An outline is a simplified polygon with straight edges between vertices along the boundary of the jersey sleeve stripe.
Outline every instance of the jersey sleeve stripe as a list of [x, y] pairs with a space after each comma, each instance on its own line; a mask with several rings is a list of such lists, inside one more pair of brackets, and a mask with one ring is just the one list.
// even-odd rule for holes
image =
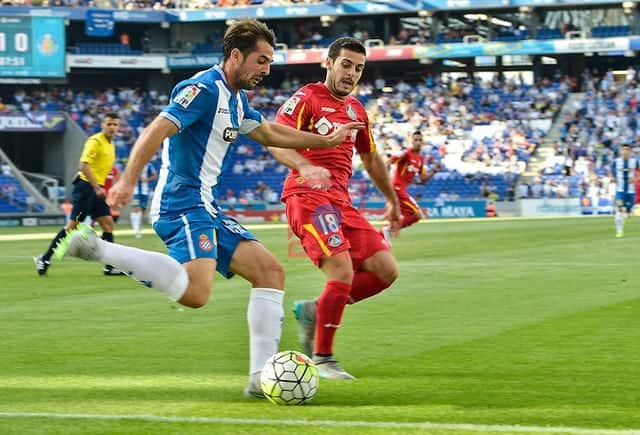
[[412, 202], [408, 201], [404, 201], [403, 203], [410, 208], [416, 213], [418, 213], [419, 209]]
[[159, 113], [161, 117], [162, 116], [168, 120], [175, 124], [179, 131], [183, 130], [182, 129], [182, 124], [178, 118], [167, 112], [163, 111]]
[[243, 118], [241, 126], [239, 130], [241, 134], [245, 134], [249, 133], [260, 126], [262, 124], [261, 123], [253, 119]]
[[304, 111], [305, 111], [306, 105], [304, 102], [299, 112], [297, 120], [297, 129], [300, 130], [302, 126], [302, 119]]
[[306, 230], [315, 238], [324, 254], [327, 256], [331, 256], [331, 252], [321, 238], [315, 228], [312, 224], [304, 224], [303, 227]]
[[370, 152], [375, 152], [376, 150], [376, 144], [375, 144], [372, 132], [370, 128], [368, 128], [368, 132], [370, 144]]

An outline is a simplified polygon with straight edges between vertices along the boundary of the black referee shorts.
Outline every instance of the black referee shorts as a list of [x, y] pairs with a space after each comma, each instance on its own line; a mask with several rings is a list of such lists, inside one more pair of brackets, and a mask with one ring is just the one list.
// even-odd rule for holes
[[104, 198], [98, 197], [91, 185], [87, 182], [79, 178], [74, 181], [74, 186], [72, 194], [72, 202], [73, 208], [70, 216], [71, 220], [83, 221], [88, 215], [94, 219], [101, 217], [110, 215], [110, 210]]

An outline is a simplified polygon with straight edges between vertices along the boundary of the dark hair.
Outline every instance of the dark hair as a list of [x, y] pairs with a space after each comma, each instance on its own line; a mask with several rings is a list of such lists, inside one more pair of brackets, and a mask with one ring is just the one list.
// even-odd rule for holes
[[119, 115], [115, 112], [108, 112], [104, 114], [103, 119], [104, 120], [108, 118], [110, 119], [119, 120]]
[[233, 49], [239, 49], [245, 57], [254, 50], [258, 41], [263, 40], [275, 48], [275, 36], [272, 30], [267, 27], [265, 23], [254, 19], [242, 19], [233, 23], [226, 31], [223, 39], [222, 60], [227, 60], [230, 56]]
[[422, 131], [417, 129], [413, 131], [412, 134], [413, 135], [418, 135], [422, 136]]
[[622, 148], [631, 148], [631, 144], [627, 143], [626, 143], [622, 145]]
[[329, 46], [328, 53], [328, 57], [335, 61], [340, 54], [342, 48], [351, 51], [362, 54], [366, 56], [366, 48], [360, 40], [350, 37], [342, 37], [337, 39]]

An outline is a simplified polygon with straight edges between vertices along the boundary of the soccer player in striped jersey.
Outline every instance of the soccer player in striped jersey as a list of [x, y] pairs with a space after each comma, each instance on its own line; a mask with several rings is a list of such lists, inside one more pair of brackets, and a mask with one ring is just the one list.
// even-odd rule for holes
[[142, 238], [141, 226], [145, 216], [144, 215], [147, 208], [150, 191], [149, 183], [157, 179], [157, 173], [152, 164], [148, 162], [144, 167], [136, 185], [133, 196], [133, 200], [131, 206], [130, 220], [135, 233], [136, 238]]
[[[253, 19], [238, 20], [228, 28], [223, 39], [222, 63], [179, 83], [172, 92], [169, 104], [142, 133], [135, 144], [121, 179], [111, 190], [108, 200], [111, 205], [122, 206], [130, 201], [137, 181], [146, 163], [151, 159], [165, 139], [169, 138], [162, 151], [162, 165], [151, 208], [154, 229], [168, 248], [168, 255], [103, 242], [87, 227], [67, 238], [57, 253], [60, 258], [66, 254], [88, 260], [114, 264], [133, 278], [186, 306], [197, 308], [208, 303], [216, 270], [228, 279], [237, 273], [252, 285], [247, 315], [250, 341], [249, 382], [244, 394], [263, 397], [259, 380], [262, 367], [268, 358], [277, 352], [283, 318], [284, 270], [274, 256], [246, 229], [231, 217], [225, 216], [216, 201], [220, 180], [229, 168], [238, 135], [245, 134], [263, 145], [294, 148], [333, 147], [342, 143], [352, 130], [364, 128], [364, 123], [352, 122], [325, 136], [304, 132], [267, 121], [249, 105], [244, 89], [253, 89], [270, 71], [275, 45], [275, 37], [265, 24]], [[309, 164], [302, 169], [301, 177], [320, 183], [325, 182], [329, 175], [327, 170]]]
[[624, 144], [621, 148], [621, 155], [614, 160], [611, 169], [611, 176], [615, 181], [616, 186], [615, 213], [616, 237], [623, 237], [624, 233], [624, 221], [631, 213], [635, 202], [636, 176], [636, 172], [640, 169], [640, 165], [637, 159], [631, 156], [631, 144]]

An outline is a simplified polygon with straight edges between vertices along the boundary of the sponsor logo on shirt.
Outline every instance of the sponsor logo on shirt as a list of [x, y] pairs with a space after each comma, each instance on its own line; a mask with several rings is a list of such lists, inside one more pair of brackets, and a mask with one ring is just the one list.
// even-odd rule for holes
[[230, 114], [230, 110], [228, 108], [220, 107], [217, 112], [219, 114]]
[[297, 106], [300, 101], [300, 98], [296, 96], [291, 96], [284, 105], [283, 108], [283, 113], [288, 115], [292, 115], [294, 112]]
[[331, 107], [321, 107], [321, 111], [325, 112], [329, 112], [332, 113], [336, 111], [336, 109]]
[[333, 125], [327, 118], [323, 117], [322, 116], [314, 125], [314, 126], [319, 135], [325, 135], [329, 134], [333, 126]]
[[195, 85], [190, 85], [181, 90], [179, 94], [175, 97], [173, 101], [186, 109], [201, 91], [199, 87]]
[[239, 132], [237, 128], [227, 127], [223, 132], [223, 140], [227, 142], [233, 142], [237, 140]]

